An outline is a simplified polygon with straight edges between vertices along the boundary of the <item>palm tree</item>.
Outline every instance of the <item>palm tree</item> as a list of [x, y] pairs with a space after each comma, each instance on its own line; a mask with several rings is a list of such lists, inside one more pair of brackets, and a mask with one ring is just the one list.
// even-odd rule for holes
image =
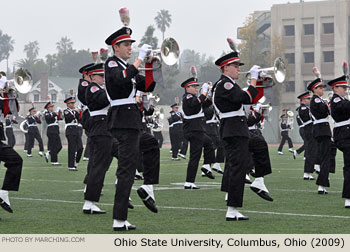
[[15, 42], [9, 35], [5, 34], [4, 35], [0, 29], [0, 62], [4, 59], [6, 59], [7, 67], [7, 75], [8, 73], [8, 61], [10, 54], [14, 49], [14, 46], [13, 46]]
[[58, 54], [59, 53], [67, 54], [70, 51], [72, 50], [73, 42], [66, 36], [64, 37], [62, 37], [60, 41], [56, 43], [56, 49], [58, 50]]
[[36, 59], [39, 53], [39, 43], [36, 41], [32, 41], [34, 42], [30, 42], [24, 46], [24, 51], [26, 54], [27, 58], [29, 62], [34, 62]]
[[49, 54], [47, 55], [46, 56], [46, 64], [48, 65], [49, 69], [49, 75], [52, 76], [52, 71], [55, 66], [56, 66], [57, 62], [57, 55], [55, 54]]
[[154, 26], [153, 25], [149, 25], [147, 28], [145, 33], [143, 37], [141, 38], [139, 46], [140, 47], [144, 44], [148, 44], [152, 46], [152, 49], [156, 49], [158, 46], [158, 41], [157, 37], [154, 37], [153, 34], [155, 30]]
[[164, 10], [164, 9], [157, 12], [157, 16], [155, 17], [155, 21], [158, 29], [162, 32], [162, 39], [164, 42], [164, 34], [167, 28], [169, 28], [170, 25], [172, 21], [171, 16], [171, 15], [168, 10]]

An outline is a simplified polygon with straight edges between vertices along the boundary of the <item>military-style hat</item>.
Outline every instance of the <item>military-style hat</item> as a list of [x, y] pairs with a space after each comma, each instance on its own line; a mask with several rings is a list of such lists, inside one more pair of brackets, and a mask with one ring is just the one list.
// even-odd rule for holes
[[338, 86], [349, 87], [347, 80], [345, 75], [344, 75], [340, 77], [335, 79], [328, 82], [327, 84], [333, 88]]
[[123, 27], [112, 34], [105, 40], [105, 43], [108, 45], [112, 45], [112, 46], [117, 43], [124, 41], [131, 41], [132, 43], [136, 41], [132, 39], [130, 35], [132, 34], [132, 30], [131, 29], [127, 27]]
[[94, 63], [89, 63], [91, 64], [88, 64], [80, 68], [79, 71], [81, 74], [86, 74], [87, 73], [86, 68], [90, 67], [94, 65]]
[[286, 114], [282, 114], [280, 117], [280, 118], [287, 117], [287, 115]]
[[55, 106], [50, 102], [49, 102], [47, 103], [46, 104], [44, 107], [46, 109], [49, 107]]
[[100, 63], [96, 64], [93, 64], [95, 65], [86, 68], [85, 71], [87, 71], [87, 74], [90, 75], [104, 75], [104, 63]]
[[185, 88], [189, 86], [199, 86], [199, 84], [197, 82], [197, 78], [192, 77], [188, 79], [181, 84], [181, 87]]
[[35, 107], [31, 107], [28, 111], [30, 112], [35, 109]]
[[318, 78], [308, 84], [307, 89], [311, 91], [316, 88], [320, 86], [321, 86], [325, 87], [326, 85], [325, 86], [320, 78]]
[[172, 108], [176, 106], [180, 106], [179, 105], [178, 103], [175, 103], [170, 106]]
[[244, 65], [244, 63], [241, 63], [239, 57], [238, 52], [232, 52], [228, 54], [223, 56], [217, 60], [216, 59], [215, 64], [221, 68], [228, 64], [237, 63], [241, 66], [242, 65]]
[[75, 103], [76, 102], [74, 97], [69, 97], [63, 101], [68, 104], [69, 103]]
[[303, 93], [298, 96], [297, 98], [301, 100], [307, 98], [311, 98], [311, 95], [309, 91], [307, 91]]

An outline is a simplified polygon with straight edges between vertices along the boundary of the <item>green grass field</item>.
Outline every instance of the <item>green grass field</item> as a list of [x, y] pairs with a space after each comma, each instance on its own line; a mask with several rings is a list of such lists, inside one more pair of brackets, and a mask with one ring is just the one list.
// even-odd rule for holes
[[[318, 195], [315, 181], [303, 181], [303, 159], [299, 155], [295, 161], [291, 154], [284, 147], [285, 155], [277, 155], [276, 146], [271, 146], [270, 151], [273, 173], [265, 178], [265, 183], [275, 201], [269, 202], [261, 199], [246, 186], [245, 190], [244, 205], [240, 212], [250, 217], [250, 221], [236, 222], [226, 222], [225, 217], [226, 207], [224, 199], [224, 193], [220, 191], [221, 175], [217, 174], [215, 180], [201, 177], [198, 171], [196, 184], [202, 189], [192, 191], [183, 189], [187, 161], [172, 161], [168, 148], [162, 148], [161, 153], [160, 185], [156, 186], [155, 196], [159, 211], [156, 215], [148, 210], [137, 195], [136, 190], [142, 182], [136, 180], [131, 195], [135, 209], [129, 211], [128, 221], [136, 225], [137, 229], [128, 233], [170, 234], [175, 233], [181, 234], [208, 233], [219, 234], [223, 233], [254, 234], [270, 233], [274, 234], [301, 233], [350, 233], [350, 209], [344, 209], [344, 201], [341, 197], [343, 179], [342, 175], [343, 163], [342, 153], [338, 150], [336, 174], [329, 175], [331, 184], [328, 195]], [[41, 234], [102, 233], [100, 234], [114, 233], [112, 229], [112, 213], [114, 194], [114, 185], [117, 160], [113, 161], [105, 180], [104, 193], [98, 205], [108, 213], [104, 215], [83, 215], [82, 210], [83, 202], [82, 181], [86, 171], [87, 162], [81, 162], [78, 172], [71, 172], [67, 170], [67, 150], [63, 149], [58, 160], [64, 165], [60, 167], [53, 167], [47, 164], [44, 159], [37, 155], [37, 150], [33, 150], [33, 158], [29, 159], [24, 155], [23, 150], [18, 150], [24, 160], [24, 164], [21, 183], [19, 192], [10, 192], [10, 200], [14, 213], [10, 214], [0, 208], [0, 233], [9, 234], [14, 233]], [[5, 170], [1, 163], [0, 176], [0, 184], [4, 176]]]

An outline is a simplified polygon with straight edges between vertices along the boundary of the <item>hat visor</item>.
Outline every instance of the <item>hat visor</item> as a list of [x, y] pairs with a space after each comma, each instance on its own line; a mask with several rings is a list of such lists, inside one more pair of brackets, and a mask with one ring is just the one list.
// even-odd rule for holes
[[130, 41], [132, 43], [136, 42], [136, 41], [132, 39], [126, 38], [127, 39], [123, 39], [118, 41], [113, 45], [121, 43], [122, 42]]
[[246, 65], [245, 64], [240, 62], [239, 65], [240, 66]]

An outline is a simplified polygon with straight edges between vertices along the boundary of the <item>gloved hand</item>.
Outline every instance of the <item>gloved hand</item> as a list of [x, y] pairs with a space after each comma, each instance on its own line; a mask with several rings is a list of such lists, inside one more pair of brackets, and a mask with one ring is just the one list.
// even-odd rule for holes
[[256, 79], [257, 81], [258, 77], [260, 68], [260, 66], [254, 65], [250, 70], [251, 79]]
[[259, 103], [255, 105], [254, 110], [254, 111], [258, 112], [260, 109], [262, 104], [260, 103]]
[[63, 110], [59, 107], [57, 107], [56, 110], [57, 114], [60, 110]]
[[139, 52], [138, 59], [140, 59], [142, 62], [145, 58], [152, 50], [151, 46], [147, 44], [144, 44], [143, 46], [139, 48]]
[[209, 88], [209, 84], [208, 83], [204, 83], [202, 86], [202, 93], [205, 92], [203, 93], [208, 93]]

